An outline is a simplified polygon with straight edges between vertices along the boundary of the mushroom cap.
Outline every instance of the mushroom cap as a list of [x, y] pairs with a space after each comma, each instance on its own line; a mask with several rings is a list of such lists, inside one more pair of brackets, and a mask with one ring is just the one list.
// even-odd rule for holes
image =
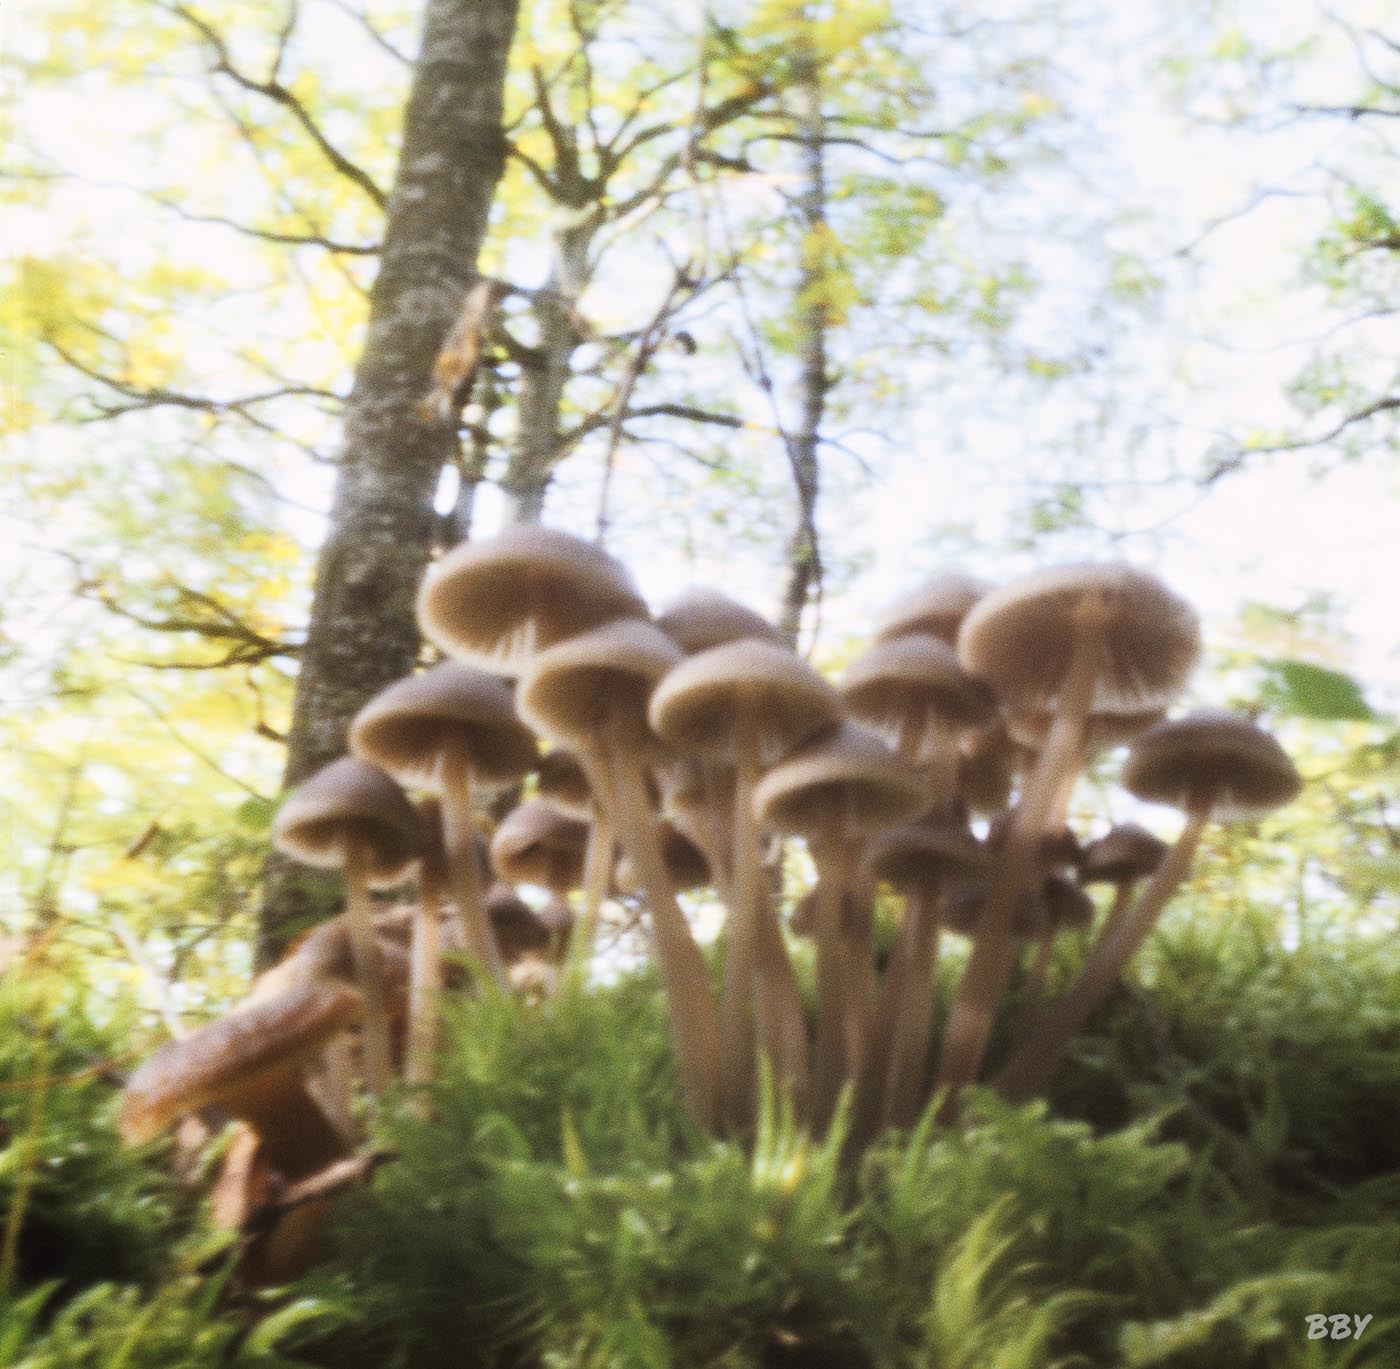
[[1077, 882], [1061, 874], [1050, 874], [1043, 883], [1041, 891], [1051, 930], [1058, 931], [1062, 929], [1082, 930], [1092, 925], [1096, 912], [1093, 901]]
[[[663, 860], [676, 892], [683, 892], [709, 885], [712, 879], [709, 864], [703, 852], [676, 824], [668, 820], [662, 820], [656, 829]], [[640, 892], [640, 884], [630, 857], [624, 855], [618, 863], [616, 879], [619, 888], [628, 893]]]
[[991, 815], [1004, 809], [1009, 802], [1021, 755], [1020, 748], [1009, 739], [1001, 726], [982, 730], [963, 741], [958, 765], [957, 792], [972, 812]]
[[866, 852], [867, 868], [874, 878], [885, 881], [901, 890], [916, 890], [949, 875], [976, 875], [986, 871], [990, 856], [984, 844], [962, 823], [926, 818], [882, 833], [871, 841]]
[[844, 723], [798, 749], [763, 778], [754, 792], [754, 812], [760, 823], [775, 830], [820, 840], [836, 834], [848, 840], [912, 818], [927, 806], [928, 799], [918, 772], [901, 760], [873, 733], [857, 724]]
[[[1165, 709], [1153, 708], [1123, 712], [1092, 713], [1087, 720], [1085, 748], [1092, 753], [1131, 743], [1142, 732], [1165, 717]], [[1005, 718], [1006, 732], [1012, 741], [1030, 750], [1037, 751], [1044, 748], [1056, 715], [1052, 712], [1042, 710], [1026, 713], [1012, 713]]]
[[875, 641], [881, 642], [912, 634], [929, 634], [953, 646], [962, 621], [972, 607], [992, 589], [991, 583], [956, 571], [940, 575], [895, 601], [880, 618], [876, 626]]
[[1291, 759], [1273, 736], [1245, 717], [1221, 711], [1203, 711], [1161, 722], [1140, 735], [1129, 754], [1123, 771], [1123, 783], [1138, 799], [1190, 809], [1208, 805], [1215, 821], [1255, 818], [1293, 800], [1303, 783]]
[[152, 1140], [177, 1118], [216, 1102], [236, 1117], [245, 1116], [247, 1099], [259, 1099], [277, 1076], [294, 1072], [338, 1033], [362, 1020], [365, 1005], [362, 995], [352, 986], [335, 982], [316, 982], [299, 985], [256, 1003], [243, 1006], [182, 1039], [164, 1045], [133, 1074], [123, 1093], [119, 1126], [124, 1139], [137, 1144]]
[[577, 920], [575, 913], [567, 900], [558, 895], [554, 895], [534, 914], [553, 936], [561, 935], [566, 936], [571, 933]]
[[536, 765], [537, 794], [570, 816], [585, 821], [591, 820], [594, 803], [592, 791], [582, 765], [577, 757], [565, 749], [556, 747], [539, 759]]
[[658, 680], [683, 659], [681, 651], [669, 637], [648, 620], [619, 619], [540, 652], [517, 683], [516, 698], [520, 715], [541, 734], [579, 748], [596, 748], [605, 742], [604, 732], [611, 718], [634, 717], [645, 727], [647, 703]]
[[327, 869], [343, 868], [349, 842], [360, 841], [370, 850], [370, 884], [388, 886], [401, 881], [421, 852], [422, 839], [417, 812], [400, 787], [380, 769], [357, 757], [345, 756], [322, 768], [295, 790], [279, 810], [272, 825], [272, 839], [278, 848], [304, 864]]
[[487, 890], [483, 898], [483, 909], [489, 921], [501, 955], [509, 963], [525, 955], [548, 951], [552, 941], [552, 931], [515, 892], [507, 883], [495, 883]]
[[538, 652], [617, 617], [647, 617], [647, 608], [623, 565], [601, 548], [560, 531], [533, 525], [513, 526], [492, 539], [459, 545], [429, 569], [417, 597], [417, 615], [424, 634], [448, 654], [466, 662], [514, 676]]
[[[1058, 828], [1041, 832], [1037, 842], [1036, 854], [1043, 867], [1048, 869], [1078, 867], [1083, 853], [1078, 837], [1068, 825], [1061, 824]], [[1010, 824], [1010, 814], [1003, 813], [996, 816], [990, 824], [987, 836], [988, 849], [998, 851], [1005, 840]]]
[[987, 723], [995, 717], [996, 705], [989, 688], [963, 671], [955, 652], [945, 641], [928, 634], [910, 634], [878, 642], [847, 670], [840, 692], [850, 713], [883, 731], [896, 731], [907, 718], [925, 709], [930, 719], [958, 727], [971, 727]]
[[[290, 988], [316, 982], [341, 981], [352, 984], [356, 981], [348, 916], [342, 913], [315, 926], [298, 938], [281, 961], [258, 977], [248, 997], [240, 1007], [276, 996]], [[401, 998], [409, 977], [409, 948], [414, 910], [407, 907], [376, 914], [371, 921], [378, 951], [386, 998], [390, 1000]]]
[[958, 653], [968, 672], [989, 683], [1010, 710], [1025, 712], [1055, 708], [1072, 659], [1078, 626], [1087, 607], [1104, 621], [1091, 712], [1134, 712], [1164, 705], [1184, 686], [1200, 653], [1200, 626], [1195, 610], [1149, 573], [1125, 564], [1089, 564], [1064, 566], [1036, 572], [988, 594], [970, 610], [958, 634]]
[[531, 799], [516, 808], [502, 820], [491, 842], [491, 859], [502, 879], [510, 883], [530, 883], [554, 890], [566, 890], [576, 887], [582, 880], [588, 836], [588, 825], [569, 815], [547, 799]]
[[661, 681], [652, 698], [649, 714], [652, 728], [675, 749], [719, 760], [732, 760], [737, 752], [740, 704], [755, 710], [760, 763], [770, 763], [819, 732], [831, 727], [840, 717], [840, 699], [828, 681], [786, 646], [750, 637], [722, 645], [686, 658]]
[[702, 586], [687, 591], [656, 616], [656, 623], [689, 656], [735, 640], [753, 638], [770, 641], [781, 646], [787, 646], [787, 639], [776, 625], [752, 610], [721, 592]]
[[516, 716], [510, 688], [494, 675], [454, 661], [444, 661], [419, 674], [407, 677], [387, 687], [358, 713], [350, 729], [349, 744], [353, 753], [386, 771], [402, 784], [436, 789], [440, 784], [440, 763], [447, 741], [455, 735], [463, 740], [469, 754], [473, 781], [488, 788], [514, 784], [533, 768], [538, 754], [534, 737]]
[[1108, 833], [1085, 846], [1081, 856], [1080, 877], [1083, 883], [1126, 883], [1153, 874], [1167, 854], [1168, 844], [1137, 824], [1125, 823], [1113, 826]]

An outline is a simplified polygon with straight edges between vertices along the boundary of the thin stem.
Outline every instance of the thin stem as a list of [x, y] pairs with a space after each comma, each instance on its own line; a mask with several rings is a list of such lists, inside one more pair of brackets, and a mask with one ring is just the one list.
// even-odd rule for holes
[[611, 815], [614, 805], [610, 779], [605, 766], [588, 756], [580, 756], [579, 760], [593, 795], [593, 813], [585, 855], [582, 916], [572, 935], [569, 956], [568, 978], [579, 986], [584, 983], [594, 955], [599, 919], [613, 872], [616, 850], [615, 828]]
[[468, 954], [503, 988], [507, 982], [502, 959], [484, 909], [474, 827], [471, 820], [472, 786], [469, 747], [461, 734], [450, 734], [444, 745], [441, 762], [443, 837], [448, 879], [466, 935]]
[[937, 883], [931, 882], [908, 898], [905, 915], [906, 928], [899, 947], [905, 954], [901, 975], [880, 1015], [891, 1022], [893, 1034], [884, 1079], [884, 1089], [881, 1104], [881, 1121], [890, 1127], [911, 1125], [922, 1103], [922, 1088], [933, 1032], [933, 1013], [939, 951], [940, 929]]
[[818, 996], [813, 1091], [814, 1121], [821, 1127], [829, 1120], [850, 1063], [845, 955], [843, 926], [851, 860], [847, 843], [841, 838], [813, 844], [813, 855], [818, 867], [817, 910], [817, 980]]
[[369, 1092], [376, 1097], [383, 1095], [391, 1076], [391, 1056], [382, 964], [374, 933], [371, 902], [367, 880], [371, 862], [369, 848], [361, 838], [353, 834], [346, 840], [344, 874], [347, 900], [346, 911], [352, 960], [357, 984], [366, 1001], [364, 1036], [365, 1077]]
[[[742, 1128], [751, 1118], [754, 1097], [755, 965], [758, 907], [762, 871], [758, 827], [751, 802], [758, 781], [757, 732], [755, 713], [739, 699], [736, 723], [736, 770], [732, 816], [733, 866], [724, 970], [721, 1024], [722, 1087], [724, 1112], [729, 1123]], [[770, 1065], [776, 1065], [772, 1042], [764, 1042]]]
[[1015, 1102], [1039, 1095], [1053, 1078], [1068, 1045], [1116, 983], [1174, 893], [1184, 880], [1210, 814], [1208, 806], [1191, 811], [1185, 828], [1129, 913], [1110, 932], [1108, 924], [1091, 952], [1079, 978], [1032, 1037], [1021, 1044], [998, 1081], [999, 1092]]
[[636, 870], [650, 907], [655, 952], [669, 1001], [673, 1045], [686, 1098], [701, 1124], [712, 1131], [718, 1127], [721, 1063], [719, 1016], [709, 986], [708, 967], [677, 902], [649, 809], [635, 725], [619, 718], [613, 728], [610, 766], [615, 804], [614, 818], [622, 843]]
[[445, 872], [431, 854], [425, 856], [420, 872], [418, 905], [415, 910], [412, 931], [405, 1078], [410, 1085], [425, 1084], [431, 1077], [438, 1032], [438, 997], [442, 987], [440, 930]]

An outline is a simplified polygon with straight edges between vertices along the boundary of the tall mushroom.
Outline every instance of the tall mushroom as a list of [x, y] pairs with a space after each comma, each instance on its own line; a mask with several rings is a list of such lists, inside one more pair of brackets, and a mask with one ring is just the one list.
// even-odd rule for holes
[[761, 856], [753, 798], [760, 773], [791, 749], [830, 726], [840, 717], [839, 698], [828, 682], [786, 646], [751, 637], [714, 647], [679, 663], [657, 688], [650, 706], [651, 727], [676, 750], [709, 763], [736, 766], [732, 816], [733, 863], [723, 1002], [723, 1055], [726, 1073], [726, 1106], [733, 1120], [743, 1120], [751, 1096], [747, 1058], [751, 1005], [760, 1048], [777, 1078], [800, 1096], [807, 1082], [807, 1040], [801, 997], [776, 914], [762, 881]]
[[1016, 1100], [1033, 1096], [1050, 1082], [1065, 1048], [1113, 986], [1184, 879], [1206, 823], [1256, 818], [1291, 801], [1302, 787], [1298, 772], [1275, 738], [1246, 718], [1223, 712], [1205, 711], [1157, 724], [1139, 737], [1125, 768], [1124, 783], [1139, 799], [1178, 807], [1186, 812], [1186, 826], [1132, 908], [1097, 941], [1079, 978], [1038, 1031], [1019, 1048], [998, 1082], [1001, 1093]]
[[638, 619], [622, 619], [553, 646], [536, 657], [517, 684], [517, 702], [521, 715], [544, 735], [569, 746], [600, 779], [595, 787], [648, 894], [657, 959], [669, 999], [673, 1043], [687, 1099], [701, 1123], [712, 1129], [717, 1123], [720, 1080], [719, 1031], [706, 963], [680, 908], [663, 859], [648, 800], [647, 762], [658, 745], [647, 730], [646, 707], [655, 683], [682, 659], [679, 648], [652, 623]]
[[1200, 626], [1193, 608], [1148, 573], [1127, 565], [1071, 565], [1033, 574], [984, 596], [967, 615], [959, 631], [958, 653], [968, 671], [992, 686], [1005, 708], [1022, 713], [1052, 708], [1056, 721], [1012, 811], [998, 865], [988, 886], [984, 930], [977, 940], [954, 1005], [940, 1059], [938, 1085], [949, 1090], [950, 1107], [959, 1088], [975, 1079], [1014, 958], [1007, 919], [1017, 896], [1037, 880], [1036, 847], [1084, 753], [1088, 717], [1095, 712], [1134, 712], [1163, 705], [1183, 687], [1200, 653]]
[[342, 869], [346, 887], [346, 911], [357, 982], [366, 1004], [365, 1041], [366, 1080], [372, 1093], [382, 1094], [392, 1071], [387, 1019], [369, 890], [376, 886], [391, 886], [403, 880], [422, 849], [418, 815], [398, 785], [378, 768], [349, 755], [321, 769], [296, 790], [279, 810], [272, 827], [272, 839], [281, 850], [308, 865]]
[[350, 731], [351, 751], [407, 784], [440, 791], [443, 842], [450, 885], [464, 926], [469, 954], [499, 982], [503, 982], [500, 957], [482, 908], [482, 894], [472, 813], [473, 789], [495, 789], [518, 783], [537, 761], [537, 744], [516, 716], [511, 691], [496, 677], [454, 661], [444, 661], [422, 673], [399, 680], [382, 691], [356, 715]]
[[884, 828], [908, 820], [923, 808], [927, 796], [916, 772], [868, 729], [846, 722], [804, 745], [767, 773], [754, 792], [754, 809], [761, 823], [777, 831], [806, 838], [818, 868], [818, 1020], [813, 1092], [816, 1121], [826, 1123], [843, 1080], [855, 1082], [864, 1065], [871, 1005], [866, 993], [870, 972], [870, 947], [866, 935], [849, 938], [842, 928], [845, 896], [856, 880], [858, 843]]

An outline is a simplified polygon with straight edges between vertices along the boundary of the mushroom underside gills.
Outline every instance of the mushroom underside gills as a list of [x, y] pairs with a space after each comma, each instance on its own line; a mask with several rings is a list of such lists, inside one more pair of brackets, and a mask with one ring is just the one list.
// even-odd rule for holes
[[502, 959], [484, 909], [474, 827], [471, 819], [472, 783], [470, 751], [465, 738], [455, 733], [445, 741], [441, 762], [443, 838], [448, 880], [466, 937], [468, 953], [498, 985], [505, 986], [506, 980]]
[[1015, 1102], [1034, 1097], [1047, 1087], [1059, 1065], [1066, 1047], [1107, 995], [1186, 876], [1210, 814], [1209, 806], [1198, 806], [1189, 813], [1186, 826], [1137, 901], [1112, 930], [1107, 926], [1092, 950], [1079, 977], [1063, 997], [1040, 1021], [1037, 1031], [1020, 1044], [998, 1080], [998, 1091]]
[[363, 1032], [365, 1077], [370, 1093], [378, 1097], [386, 1090], [392, 1071], [390, 1044], [381, 960], [374, 933], [368, 879], [372, 863], [371, 851], [358, 835], [352, 833], [346, 837], [344, 866], [347, 924], [356, 983], [365, 1000], [365, 1016]]

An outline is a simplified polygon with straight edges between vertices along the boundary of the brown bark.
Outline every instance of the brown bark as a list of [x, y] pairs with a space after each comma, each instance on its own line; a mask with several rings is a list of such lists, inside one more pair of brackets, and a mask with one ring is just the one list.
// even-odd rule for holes
[[[367, 339], [346, 412], [344, 444], [327, 539], [320, 553], [310, 620], [296, 692], [284, 784], [291, 787], [342, 752], [350, 718], [378, 689], [411, 670], [421, 647], [413, 611], [414, 594], [430, 556], [436, 527], [432, 501], [442, 468], [454, 453], [456, 417], [427, 414], [422, 402], [432, 389], [434, 363], [475, 279], [476, 262], [506, 150], [501, 125], [504, 79], [519, 0], [427, 0], [422, 50], [414, 67], [396, 181], [388, 202], [380, 271], [372, 291]], [[274, 856], [266, 871], [257, 960], [266, 966], [313, 907], [295, 869]]]

